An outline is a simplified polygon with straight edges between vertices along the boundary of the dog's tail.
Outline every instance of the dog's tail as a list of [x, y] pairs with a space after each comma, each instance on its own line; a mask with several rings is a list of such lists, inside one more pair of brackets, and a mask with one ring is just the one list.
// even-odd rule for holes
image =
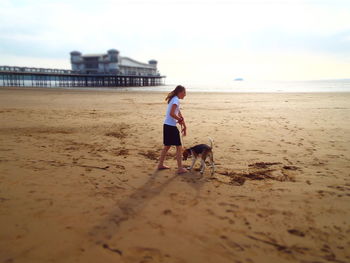
[[212, 138], [208, 137], [210, 144], [210, 148], [213, 148], [213, 142], [214, 142]]

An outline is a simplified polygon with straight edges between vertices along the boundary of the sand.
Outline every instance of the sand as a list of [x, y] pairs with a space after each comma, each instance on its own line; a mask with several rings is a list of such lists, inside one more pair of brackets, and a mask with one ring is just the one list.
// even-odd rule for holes
[[172, 166], [171, 170], [157, 172], [155, 168], [162, 145], [162, 126], [166, 105], [163, 101], [165, 93], [156, 93], [46, 89], [0, 88], [0, 262], [179, 262], [350, 262], [350, 93], [298, 94], [217, 94], [189, 93], [182, 103], [182, 110], [188, 124], [188, 136], [184, 138], [185, 147], [208, 142], [208, 135], [214, 139], [214, 156], [217, 167], [216, 175], [210, 176], [209, 168], [203, 176], [197, 171], [183, 175], [176, 175], [175, 149], [171, 150], [166, 164]]

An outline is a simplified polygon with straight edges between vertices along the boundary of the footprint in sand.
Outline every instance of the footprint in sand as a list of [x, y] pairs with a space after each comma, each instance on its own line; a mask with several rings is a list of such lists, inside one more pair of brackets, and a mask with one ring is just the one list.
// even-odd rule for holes
[[111, 151], [114, 155], [119, 156], [125, 156], [129, 155], [129, 150], [123, 147], [116, 147], [118, 148], [113, 148]]
[[127, 132], [130, 127], [129, 125], [124, 123], [119, 123], [121, 124], [116, 124], [111, 127], [109, 131], [105, 133], [105, 136], [113, 137], [119, 139], [124, 139], [130, 134]]
[[302, 237], [306, 236], [305, 235], [302, 231], [295, 229], [289, 229], [288, 231], [290, 234]]
[[127, 262], [133, 263], [136, 262], [144, 263], [159, 262], [166, 262], [169, 255], [163, 255], [160, 250], [156, 248], [140, 247], [129, 248], [125, 253], [125, 257], [123, 254], [123, 259]]
[[188, 200], [188, 198], [180, 196], [179, 194], [175, 193], [170, 193], [170, 196], [171, 200], [177, 203], [182, 205], [193, 206], [197, 205], [199, 201], [196, 199], [192, 199]]
[[252, 168], [252, 172], [248, 172], [248, 177], [251, 179], [259, 180], [266, 179], [270, 179], [280, 181], [286, 181], [295, 182], [295, 178], [297, 174], [297, 172], [301, 170], [299, 167], [290, 165], [283, 165], [282, 163], [278, 162], [258, 162], [260, 163], [255, 163], [248, 166]]
[[149, 151], [140, 151], [138, 154], [143, 156], [150, 160], [158, 160], [160, 152], [152, 150], [147, 150]]

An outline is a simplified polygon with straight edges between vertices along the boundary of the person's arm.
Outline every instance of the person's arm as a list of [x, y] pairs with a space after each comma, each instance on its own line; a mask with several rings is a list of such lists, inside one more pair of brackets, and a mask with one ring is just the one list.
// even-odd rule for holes
[[179, 117], [183, 118], [181, 111], [179, 109], [179, 114], [178, 112]]
[[178, 107], [178, 106], [177, 104], [173, 104], [171, 108], [170, 115], [171, 117], [175, 119], [179, 122], [181, 122], [182, 118], [182, 117], [177, 116], [175, 113], [176, 107]]
[[187, 133], [187, 129], [186, 126], [184, 122], [183, 122], [179, 125], [181, 125], [181, 132], [182, 132], [185, 137]]
[[184, 123], [184, 121], [185, 123], [184, 118], [180, 110], [179, 109], [179, 113], [178, 114], [181, 119], [183, 119], [178, 123], [182, 124], [186, 125]]
[[181, 115], [181, 111], [179, 111], [179, 115], [181, 119], [182, 120], [178, 123], [181, 125], [181, 132], [182, 132], [184, 136], [186, 136], [186, 132], [187, 128], [185, 122], [185, 121], [182, 114]]
[[175, 113], [176, 107], [178, 107], [177, 103], [176, 105], [175, 103], [174, 106], [173, 104], [170, 112], [170, 116], [178, 121], [181, 126], [181, 131], [185, 137], [186, 135], [186, 126], [183, 118], [180, 111], [179, 112], [178, 114], [181, 116], [177, 116]]

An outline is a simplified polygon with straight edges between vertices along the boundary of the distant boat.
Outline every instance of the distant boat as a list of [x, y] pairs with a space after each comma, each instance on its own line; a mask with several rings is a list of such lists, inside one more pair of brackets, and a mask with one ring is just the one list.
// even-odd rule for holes
[[245, 79], [241, 78], [235, 78], [234, 81], [243, 81]]

